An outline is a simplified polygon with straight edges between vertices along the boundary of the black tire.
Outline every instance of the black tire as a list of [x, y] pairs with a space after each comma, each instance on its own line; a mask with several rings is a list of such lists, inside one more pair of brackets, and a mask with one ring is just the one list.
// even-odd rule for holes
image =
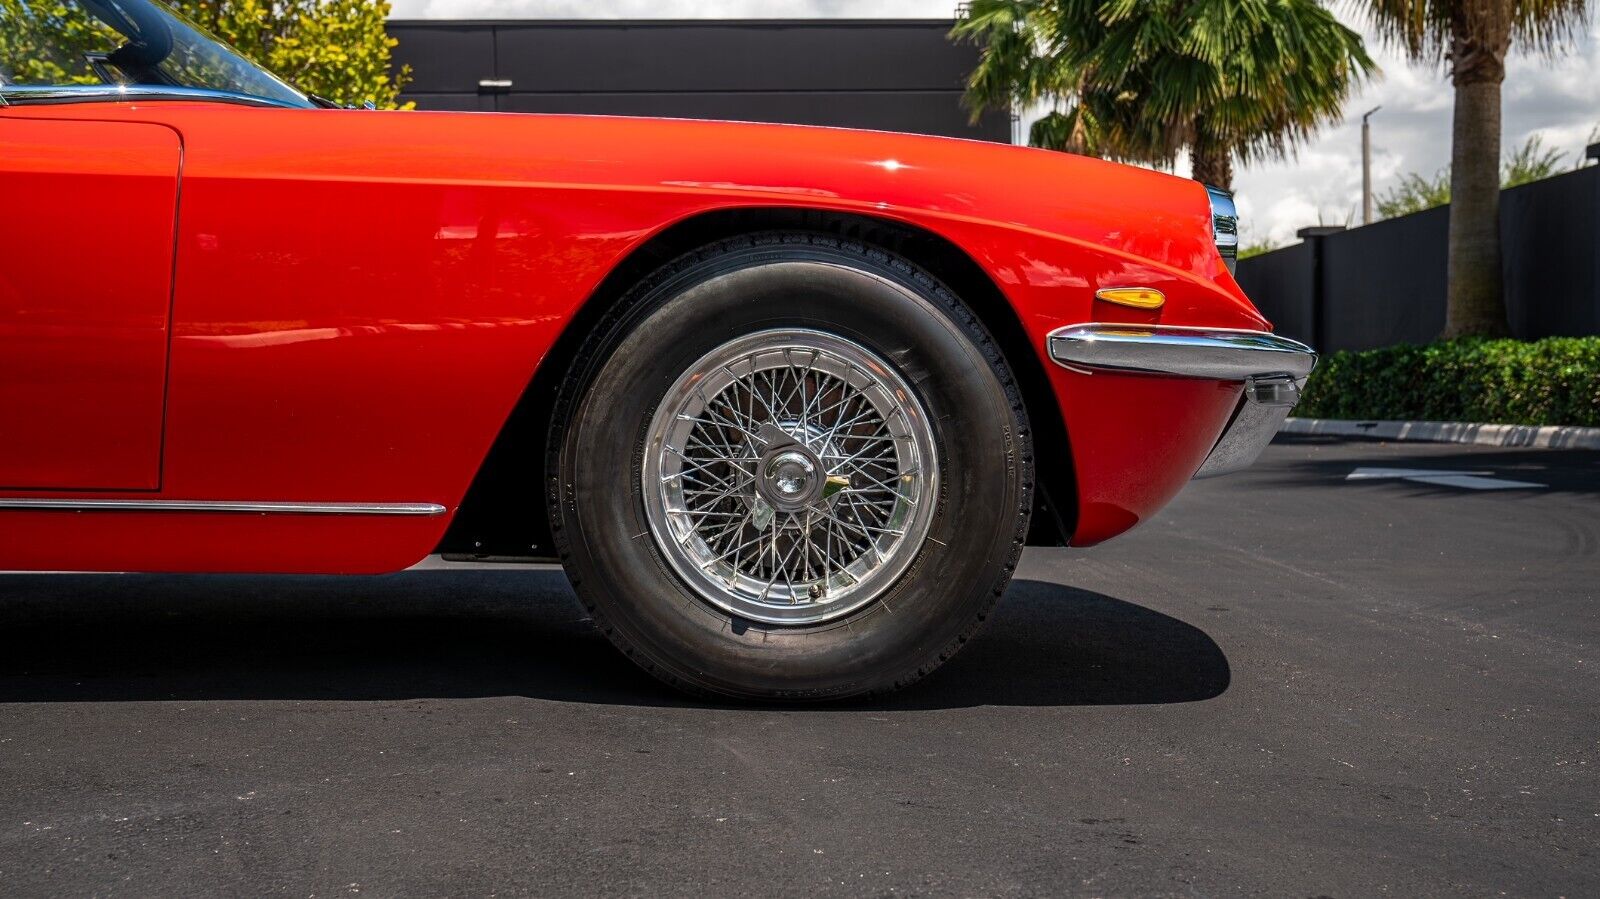
[[[721, 241], [670, 263], [635, 286], [586, 341], [555, 405], [548, 463], [551, 522], [558, 550], [574, 588], [601, 630], [629, 657], [660, 679], [688, 692], [758, 700], [823, 700], [886, 692], [915, 682], [947, 660], [978, 632], [1009, 582], [1027, 532], [1033, 480], [1031, 438], [1020, 393], [995, 342], [958, 298], [920, 269], [875, 248], [821, 234], [761, 234]], [[649, 532], [641, 483], [647, 427], [670, 384], [710, 350], [755, 330], [806, 327], [847, 338], [888, 360], [917, 394], [932, 425], [938, 460], [937, 503], [926, 537], [907, 570], [872, 602], [840, 619], [807, 625], [778, 625], [741, 618], [707, 602], [676, 575]]]

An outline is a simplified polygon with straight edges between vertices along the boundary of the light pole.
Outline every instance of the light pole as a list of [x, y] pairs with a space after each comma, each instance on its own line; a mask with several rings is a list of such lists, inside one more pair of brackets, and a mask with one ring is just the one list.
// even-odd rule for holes
[[1378, 106], [1370, 110], [1362, 116], [1362, 129], [1361, 133], [1362, 147], [1362, 196], [1363, 224], [1370, 224], [1372, 220], [1371, 146], [1370, 141], [1370, 117], [1382, 108]]

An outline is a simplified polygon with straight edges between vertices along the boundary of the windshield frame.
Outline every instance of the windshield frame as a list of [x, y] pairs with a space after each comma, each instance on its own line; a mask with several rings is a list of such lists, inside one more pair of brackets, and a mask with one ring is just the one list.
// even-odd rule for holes
[[216, 89], [178, 86], [128, 84], [80, 85], [20, 85], [0, 82], [0, 106], [13, 105], [103, 102], [169, 101], [215, 102], [262, 107], [293, 109], [321, 108], [307, 97], [307, 103], [301, 104], [271, 98]]
[[[154, 81], [122, 81], [83, 84], [15, 83], [0, 76], [0, 108], [9, 105], [56, 103], [160, 101], [218, 102], [263, 107], [313, 109], [328, 106], [246, 57], [224, 42], [162, 3], [151, 0], [113, 0], [118, 7], [137, 7], [141, 19], [148, 17], [159, 19], [166, 28], [168, 38], [181, 35], [193, 46], [201, 46], [233, 66], [239, 67], [270, 82], [275, 95], [271, 96], [217, 86], [165, 83], [171, 78], [161, 78]], [[96, 9], [100, 2], [81, 3], [85, 12], [120, 32], [127, 41], [124, 48], [137, 40], [137, 35], [131, 36]]]

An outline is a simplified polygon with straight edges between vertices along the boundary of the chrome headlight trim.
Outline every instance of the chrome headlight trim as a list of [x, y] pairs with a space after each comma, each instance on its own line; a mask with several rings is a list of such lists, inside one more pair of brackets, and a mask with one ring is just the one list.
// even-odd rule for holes
[[1211, 207], [1214, 239], [1217, 249], [1230, 273], [1236, 272], [1238, 245], [1238, 212], [1232, 193], [1220, 188], [1206, 185]]

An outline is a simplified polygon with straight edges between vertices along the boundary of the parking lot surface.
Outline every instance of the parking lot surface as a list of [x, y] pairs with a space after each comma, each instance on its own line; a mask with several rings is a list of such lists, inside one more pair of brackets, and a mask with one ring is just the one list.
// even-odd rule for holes
[[587, 623], [558, 570], [417, 571], [379, 578], [0, 576], [0, 882], [9, 895], [964, 894], [1596, 895], [1600, 878], [1600, 453], [1281, 438], [1249, 473], [1194, 484], [1164, 515], [1102, 548], [1030, 550], [990, 628], [958, 658], [920, 686], [874, 704], [774, 710], [684, 701], [634, 670]]

